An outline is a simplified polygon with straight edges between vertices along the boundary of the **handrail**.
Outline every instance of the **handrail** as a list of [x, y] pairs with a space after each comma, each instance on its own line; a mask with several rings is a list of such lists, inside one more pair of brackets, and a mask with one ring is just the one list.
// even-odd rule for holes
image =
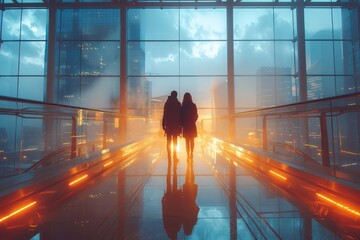
[[[55, 151], [44, 157], [40, 160], [30, 167], [28, 169], [24, 170], [24, 173], [35, 169], [41, 165], [44, 165], [54, 157], [55, 157], [63, 152], [71, 150], [71, 147], [64, 147], [59, 149], [58, 149]], [[95, 144], [97, 142], [93, 142], [89, 143], [86, 143], [82, 145], [86, 145], [86, 146]]]
[[98, 112], [113, 114], [122, 115], [124, 115], [116, 112], [114, 112], [96, 109], [87, 108], [81, 107], [77, 107], [68, 105], [51, 103], [38, 101], [34, 100], [25, 99], [21, 98], [17, 98], [2, 96], [0, 94], [0, 101], [3, 100], [1, 101], [19, 102], [27, 104], [34, 104], [39, 105], [52, 107], [69, 109], [74, 110], [82, 110]]
[[277, 143], [279, 142], [274, 142], [270, 141], [269, 144], [291, 150], [292, 151], [296, 153], [305, 159], [305, 161], [306, 161], [319, 165], [319, 163], [306, 154], [302, 151], [298, 149], [297, 148], [287, 144]]
[[[293, 114], [304, 113], [322, 113], [325, 111], [320, 111], [320, 109], [298, 109], [290, 113], [289, 108], [294, 107], [298, 107], [310, 105], [314, 104], [325, 103], [334, 101], [339, 100], [344, 100], [353, 98], [357, 97], [360, 98], [360, 93], [349, 94], [319, 99], [310, 100], [305, 102], [300, 102], [294, 103], [278, 106], [263, 108], [240, 112], [237, 112], [233, 114], [226, 114], [216, 117], [216, 119], [226, 119], [230, 117], [240, 117], [244, 115], [247, 117], [261, 113], [271, 111], [282, 109], [286, 109], [285, 114], [288, 116]], [[356, 109], [360, 109], [360, 105], [354, 105], [352, 106], [347, 106], [346, 108], [340, 107], [341, 108], [332, 107], [331, 111], [334, 112], [335, 111], [341, 112], [342, 110], [346, 111]], [[284, 114], [284, 112], [277, 112], [272, 115], [277, 115]], [[201, 119], [204, 120], [211, 120], [214, 118]], [[270, 116], [272, 114], [266, 114], [266, 116]]]

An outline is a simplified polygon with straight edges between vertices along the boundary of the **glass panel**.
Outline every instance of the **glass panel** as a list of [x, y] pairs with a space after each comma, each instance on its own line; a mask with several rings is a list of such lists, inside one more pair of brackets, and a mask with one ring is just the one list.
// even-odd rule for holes
[[273, 17], [273, 13], [272, 9], [265, 8], [263, 9], [242, 8], [240, 9], [234, 9], [234, 40], [245, 39], [273, 39], [274, 37]]
[[139, 116], [148, 116], [147, 111], [149, 105], [149, 101], [151, 97], [152, 86], [152, 82], [148, 81], [146, 77], [130, 77], [132, 78], [128, 78], [127, 87], [128, 89], [127, 94], [128, 92], [127, 99], [127, 107], [132, 110], [132, 114]]
[[289, 41], [276, 41], [275, 44], [275, 71], [277, 75], [281, 75], [286, 74], [284, 75], [294, 74], [295, 72], [295, 65], [294, 61], [295, 57], [294, 43]]
[[5, 11], [3, 11], [3, 19], [1, 33], [1, 39], [4, 40], [19, 40], [20, 38], [20, 22], [21, 10], [17, 9], [15, 10], [9, 9]]
[[234, 68], [235, 75], [255, 75], [263, 67], [274, 67], [274, 42], [270, 41], [238, 41], [234, 43]]
[[78, 77], [61, 77], [59, 80], [58, 101], [61, 105], [62, 104], [73, 106], [80, 106], [80, 78]]
[[94, 76], [99, 75], [120, 75], [120, 42], [88, 42], [82, 41], [82, 48], [81, 53], [82, 57], [81, 62], [81, 71], [82, 75], [90, 75]]
[[[226, 15], [225, 9], [180, 9], [180, 40], [226, 40]], [[172, 25], [176, 28], [177, 26]]]
[[335, 57], [334, 55], [335, 63], [335, 73], [338, 74], [353, 74], [354, 72], [354, 65], [353, 61], [354, 57], [353, 49], [353, 45], [351, 42], [345, 41], [335, 41], [334, 44], [334, 51]]
[[17, 77], [0, 77], [0, 95], [10, 97], [17, 97]]
[[119, 77], [81, 77], [81, 107], [99, 109], [105, 109], [103, 110], [114, 109], [118, 105], [120, 88], [120, 81]]
[[334, 67], [333, 42], [329, 41], [307, 41], [306, 44], [307, 66], [307, 73], [310, 74], [334, 74]]
[[333, 14], [333, 18], [334, 38], [337, 39], [351, 39], [352, 35], [352, 31], [354, 31], [355, 30], [352, 22], [351, 19], [351, 10], [342, 8], [333, 8], [332, 12]]
[[[276, 76], [275, 83], [276, 88], [275, 90], [275, 94], [276, 98], [275, 105], [278, 106], [293, 103], [297, 102], [296, 101], [295, 80], [293, 77], [288, 75], [289, 76]], [[286, 71], [290, 69], [284, 69], [285, 72], [282, 74], [286, 74]]]
[[0, 55], [0, 74], [3, 75], [16, 75], [18, 74], [19, 50], [19, 42], [3, 42], [2, 44], [1, 42]]
[[180, 84], [179, 99], [182, 103], [184, 93], [189, 92], [192, 96], [193, 100], [196, 104], [198, 108], [205, 108], [202, 114], [206, 114], [210, 116], [212, 108], [224, 108], [228, 106], [224, 104], [227, 103], [227, 91], [225, 91], [227, 84], [225, 77], [213, 77], [184, 77], [180, 78]]
[[43, 3], [43, 1], [41, 0], [22, 0], [23, 3]]
[[[163, 101], [164, 104], [166, 100], [172, 90], [176, 90], [179, 94], [179, 86], [180, 82], [179, 81], [179, 77], [155, 77], [149, 76], [148, 75], [147, 80], [149, 83], [150, 89], [149, 87], [150, 92], [150, 96], [153, 101], [154, 99], [153, 105], [156, 105], [157, 100]], [[135, 80], [132, 80], [137, 78], [135, 78], [129, 77], [127, 82], [131, 82]]]
[[245, 77], [235, 77], [235, 109], [236, 107], [238, 113], [238, 111], [244, 111], [254, 109], [257, 107], [257, 77], [253, 76], [247, 76]]
[[179, 10], [175, 9], [129, 9], [128, 11], [127, 36], [129, 40], [179, 40]]
[[180, 74], [201, 75], [225, 75], [227, 72], [227, 61], [226, 42], [218, 42], [213, 41], [209, 42], [180, 42]]
[[46, 38], [47, 21], [48, 11], [44, 9], [24, 9], [22, 13], [21, 26], [21, 39], [24, 40], [45, 40]]
[[21, 42], [20, 59], [20, 75], [44, 75], [45, 73], [45, 42]]
[[307, 92], [308, 100], [318, 99], [335, 96], [335, 78], [332, 76], [308, 76], [307, 79]]
[[81, 42], [61, 42], [60, 53], [60, 74], [64, 75], [71, 74], [80, 74], [81, 68]]
[[328, 39], [332, 38], [332, 20], [331, 9], [315, 8], [306, 8], [305, 11], [304, 15], [305, 21], [305, 38], [308, 39]]
[[336, 95], [340, 95], [347, 94], [355, 93], [355, 82], [353, 77], [351, 76], [337, 76], [335, 77], [336, 85]]
[[43, 77], [20, 77], [19, 80], [19, 98], [29, 99], [32, 100], [43, 101], [45, 82], [45, 78]]
[[256, 79], [256, 106], [257, 108], [261, 108], [272, 107], [276, 105], [276, 97], [277, 91], [276, 80], [275, 76], [266, 76], [267, 72], [270, 72], [267, 74], [273, 74], [273, 72], [271, 68], [263, 68], [260, 73], [261, 73], [261, 76], [257, 76]]
[[294, 38], [293, 33], [294, 35], [293, 22], [294, 22], [293, 17], [293, 11], [295, 10], [287, 9], [274, 9], [274, 21], [275, 39], [292, 39]]
[[179, 75], [179, 43], [165, 42], [147, 42], [143, 43], [128, 43], [128, 75], [139, 75], [143, 74], [145, 68], [145, 74], [150, 75]]
[[120, 40], [120, 9], [67, 9], [62, 11], [61, 25], [62, 35], [62, 39], [87, 40]]
[[16, 142], [16, 116], [4, 115], [0, 115], [0, 120], [1, 124], [0, 129], [0, 140], [1, 138], [0, 145], [0, 176], [4, 176], [14, 174], [15, 150]]

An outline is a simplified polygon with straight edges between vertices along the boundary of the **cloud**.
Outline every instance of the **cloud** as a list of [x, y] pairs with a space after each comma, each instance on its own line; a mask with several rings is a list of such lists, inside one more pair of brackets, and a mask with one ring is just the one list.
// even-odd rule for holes
[[166, 57], [161, 57], [155, 58], [153, 59], [156, 64], [158, 64], [164, 62], [175, 62], [176, 58], [176, 55], [174, 54], [168, 54], [168, 56]]

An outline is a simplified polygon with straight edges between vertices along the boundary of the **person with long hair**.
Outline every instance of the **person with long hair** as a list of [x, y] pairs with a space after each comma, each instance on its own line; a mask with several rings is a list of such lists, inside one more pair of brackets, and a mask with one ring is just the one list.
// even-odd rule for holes
[[182, 132], [184, 139], [185, 137], [186, 149], [188, 159], [192, 159], [193, 157], [194, 145], [194, 140], [197, 136], [197, 131], [196, 122], [198, 118], [197, 107], [195, 103], [193, 103], [192, 97], [190, 93], [186, 92], [183, 97], [182, 105], [181, 110], [181, 118]]

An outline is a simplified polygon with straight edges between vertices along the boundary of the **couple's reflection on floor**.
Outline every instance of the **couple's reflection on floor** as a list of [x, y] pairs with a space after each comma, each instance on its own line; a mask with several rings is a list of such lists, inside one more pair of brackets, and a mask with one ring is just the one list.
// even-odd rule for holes
[[166, 190], [162, 199], [162, 203], [163, 223], [165, 230], [167, 234], [170, 239], [177, 239], [177, 235], [182, 226], [186, 235], [190, 235], [197, 221], [198, 211], [199, 213], [199, 208], [196, 203], [196, 198], [198, 189], [198, 185], [195, 184], [195, 176], [193, 170], [193, 165], [192, 160], [189, 159], [187, 163], [187, 168], [185, 178], [185, 183], [181, 186], [183, 187], [178, 189], [177, 174], [177, 161], [174, 162], [172, 180], [171, 177], [171, 167], [169, 163], [167, 174], [167, 185]]

